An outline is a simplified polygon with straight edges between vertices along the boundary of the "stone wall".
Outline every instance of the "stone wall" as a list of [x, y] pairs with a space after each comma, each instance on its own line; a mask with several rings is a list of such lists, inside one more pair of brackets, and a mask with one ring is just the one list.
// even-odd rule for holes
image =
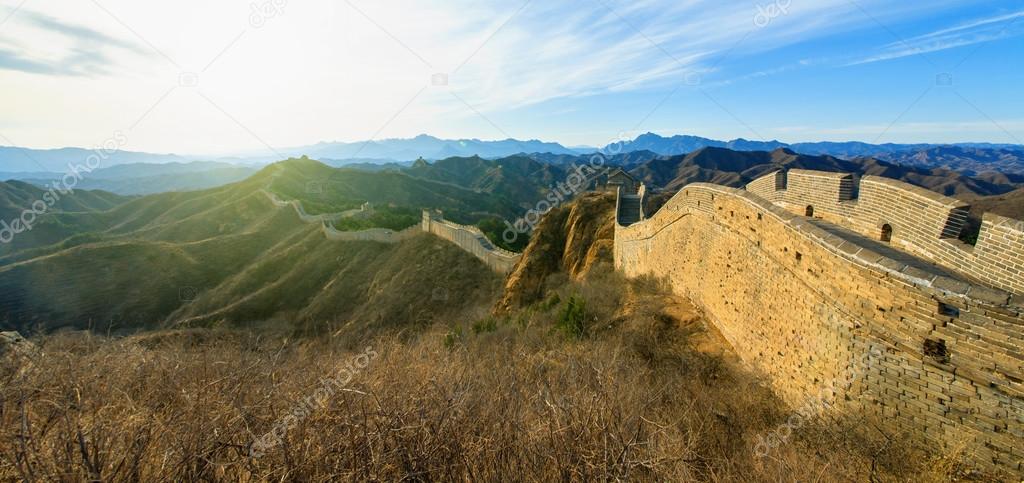
[[325, 222], [322, 225], [323, 232], [328, 239], [338, 241], [371, 241], [383, 243], [396, 243], [410, 238], [423, 231], [418, 224], [400, 231], [396, 231], [388, 229], [380, 228], [355, 231], [339, 231]]
[[422, 230], [431, 233], [455, 244], [461, 248], [477, 257], [494, 270], [503, 274], [511, 273], [522, 254], [514, 253], [493, 245], [479, 229], [473, 226], [461, 225], [443, 219], [441, 212], [423, 210]]
[[[751, 192], [707, 184], [693, 184], [683, 189], [647, 221], [615, 228], [615, 266], [631, 277], [648, 274], [669, 279], [675, 293], [698, 304], [749, 366], [764, 373], [781, 396], [796, 409], [822, 394], [823, 388], [840, 393], [832, 401], [840, 411], [864, 411], [884, 419], [891, 427], [907, 428], [924, 435], [938, 450], [966, 446], [977, 462], [1021, 475], [1024, 454], [1024, 301], [1021, 297], [963, 280], [949, 271], [933, 270], [871, 240], [859, 244], [854, 233], [844, 237]], [[846, 177], [807, 177], [789, 185], [805, 190], [818, 185], [830, 186], [828, 195], [813, 198], [825, 210], [841, 211], [853, 194], [845, 194]], [[753, 182], [750, 190], [780, 197], [776, 177]], [[988, 233], [998, 233], [994, 219]]]
[[480, 259], [490, 268], [502, 274], [510, 273], [522, 255], [514, 253], [493, 245], [479, 229], [473, 226], [460, 225], [443, 219], [440, 213], [424, 210], [421, 223], [400, 231], [378, 228], [356, 231], [340, 231], [331, 226], [330, 222], [342, 218], [357, 216], [367, 216], [373, 208], [367, 203], [360, 208], [344, 212], [318, 215], [307, 215], [299, 201], [283, 201], [267, 190], [262, 191], [277, 207], [292, 207], [303, 222], [321, 224], [322, 231], [328, 239], [338, 241], [369, 241], [383, 243], [397, 243], [423, 232], [431, 233], [451, 242]]
[[967, 203], [903, 182], [875, 176], [864, 176], [857, 187], [851, 174], [796, 170], [791, 170], [787, 173], [775, 172], [758, 179], [746, 186], [749, 191], [796, 214], [806, 215], [811, 208], [814, 216], [850, 229], [874, 239], [881, 239], [886, 231], [893, 245], [986, 284], [1016, 293], [1024, 292], [1024, 223], [989, 214], [985, 216], [977, 244], [972, 246], [960, 241], [958, 237], [966, 221], [969, 207]]

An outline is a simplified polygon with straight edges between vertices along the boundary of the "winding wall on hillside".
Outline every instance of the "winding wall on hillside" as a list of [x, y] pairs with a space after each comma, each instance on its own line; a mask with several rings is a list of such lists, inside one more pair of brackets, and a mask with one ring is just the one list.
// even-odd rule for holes
[[369, 241], [383, 243], [398, 243], [423, 232], [431, 233], [454, 244], [465, 251], [475, 256], [496, 272], [504, 274], [510, 273], [522, 255], [494, 246], [478, 228], [454, 223], [444, 219], [440, 212], [424, 210], [421, 223], [399, 231], [381, 228], [353, 231], [341, 231], [334, 228], [330, 222], [349, 217], [365, 215], [370, 209], [366, 204], [362, 208], [333, 214], [311, 215], [307, 214], [298, 200], [284, 201], [265, 189], [263, 192], [275, 206], [282, 207], [291, 206], [304, 223], [320, 223], [324, 234], [328, 239], [338, 241]]
[[[615, 235], [615, 265], [628, 276], [651, 275], [668, 279], [676, 293], [696, 303], [749, 366], [765, 374], [779, 394], [796, 409], [815, 401], [833, 403], [840, 411], [865, 411], [885, 419], [889, 424], [917, 430], [938, 447], [953, 448], [963, 443], [978, 462], [1022, 474], [1024, 467], [1024, 298], [985, 285], [829, 222], [797, 215], [775, 204], [788, 195], [779, 193], [786, 184], [774, 177], [755, 181], [750, 192], [708, 184], [688, 185], [650, 218], [627, 226], [617, 223]], [[815, 206], [815, 214], [843, 204], [845, 178], [824, 178], [838, 189]], [[861, 195], [867, 199], [872, 180], [864, 178]], [[787, 192], [800, 185], [791, 177]], [[821, 195], [808, 187], [806, 196]], [[878, 180], [876, 189], [888, 184]]]
[[426, 231], [451, 242], [480, 259], [495, 271], [505, 274], [510, 273], [521, 258], [521, 254], [508, 251], [494, 245], [477, 227], [457, 224], [443, 219], [441, 212], [424, 210], [423, 214], [422, 229]]

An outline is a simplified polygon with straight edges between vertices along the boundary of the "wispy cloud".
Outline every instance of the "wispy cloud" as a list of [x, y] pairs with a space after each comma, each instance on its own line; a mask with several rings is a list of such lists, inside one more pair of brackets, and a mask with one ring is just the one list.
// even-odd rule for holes
[[938, 30], [901, 41], [897, 41], [886, 45], [880, 53], [850, 62], [845, 65], [859, 65], [940, 51], [1012, 37], [1024, 34], [1024, 9], [1015, 13], [1003, 14], [974, 20], [958, 25]]
[[[649, 0], [627, 2], [597, 0], [587, 3], [535, 2], [484, 48], [485, 53], [452, 78], [452, 87], [483, 111], [523, 107], [553, 99], [637, 91], [685, 84], [688, 76], [706, 77], [719, 70], [717, 65], [741, 60], [746, 57], [863, 25], [868, 20], [854, 15], [848, 0], [825, 0], [792, 6], [786, 15], [774, 18], [768, 26], [758, 26], [754, 19], [759, 14], [756, 4], [699, 0], [669, 2]], [[483, 34], [473, 31], [463, 39], [451, 39], [452, 44], [471, 44]], [[758, 77], [791, 69], [787, 67], [768, 70], [748, 77]], [[871, 4], [883, 16], [887, 7], [881, 2], [863, 2]], [[501, 18], [500, 9], [485, 15]], [[471, 32], [471, 28], [460, 28], [457, 32]], [[720, 81], [705, 78], [707, 85]]]
[[[0, 49], [0, 69], [55, 76], [92, 76], [109, 74], [112, 67], [116, 64], [112, 57], [117, 56], [119, 51], [141, 56], [150, 55], [147, 51], [135, 43], [117, 38], [88, 27], [69, 22], [35, 11], [7, 7], [4, 16], [10, 16], [3, 33], [13, 32], [13, 35], [0, 35], [0, 42], [7, 47]], [[31, 43], [22, 40], [31, 39]], [[38, 48], [43, 44], [47, 48]]]

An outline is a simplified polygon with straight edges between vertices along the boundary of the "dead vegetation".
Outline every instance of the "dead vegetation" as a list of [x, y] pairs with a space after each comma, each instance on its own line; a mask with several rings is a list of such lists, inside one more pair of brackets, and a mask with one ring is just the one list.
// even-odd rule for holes
[[[399, 480], [547, 481], [631, 480], [650, 481], [940, 481], [955, 469], [934, 465], [901, 436], [879, 433], [870, 422], [818, 421], [805, 425], [768, 457], [757, 457], [758, 437], [777, 427], [790, 413], [768, 389], [730, 360], [693, 347], [702, 332], [699, 314], [682, 321], [668, 314], [655, 280], [629, 284], [603, 269], [584, 283], [561, 281], [548, 299], [503, 318], [492, 318], [485, 307], [451, 325], [436, 325], [414, 335], [393, 333], [368, 340], [306, 339], [201, 330], [113, 340], [83, 335], [56, 336], [36, 341], [42, 351], [25, 370], [0, 372], [0, 480], [53, 481], [272, 481]], [[559, 329], [564, 317], [577, 317], [579, 331]], [[575, 298], [578, 309], [566, 310]]]

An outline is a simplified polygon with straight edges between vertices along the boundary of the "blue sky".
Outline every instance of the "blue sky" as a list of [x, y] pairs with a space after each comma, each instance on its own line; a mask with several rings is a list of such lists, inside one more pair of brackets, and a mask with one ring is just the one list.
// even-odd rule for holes
[[645, 132], [788, 141], [857, 140], [872, 142], [941, 142], [980, 141], [1024, 144], [1024, 4], [1018, 1], [956, 1], [792, 0], [770, 1], [648, 0], [628, 1], [310, 0], [227, 0], [215, 3], [193, 0], [157, 5], [127, 0], [0, 0], [0, 85], [6, 103], [0, 115], [0, 144], [38, 147], [95, 146], [124, 132], [131, 150], [185, 153], [253, 152], [333, 140], [346, 141], [431, 134], [442, 137], [535, 138], [571, 144], [599, 145]]

